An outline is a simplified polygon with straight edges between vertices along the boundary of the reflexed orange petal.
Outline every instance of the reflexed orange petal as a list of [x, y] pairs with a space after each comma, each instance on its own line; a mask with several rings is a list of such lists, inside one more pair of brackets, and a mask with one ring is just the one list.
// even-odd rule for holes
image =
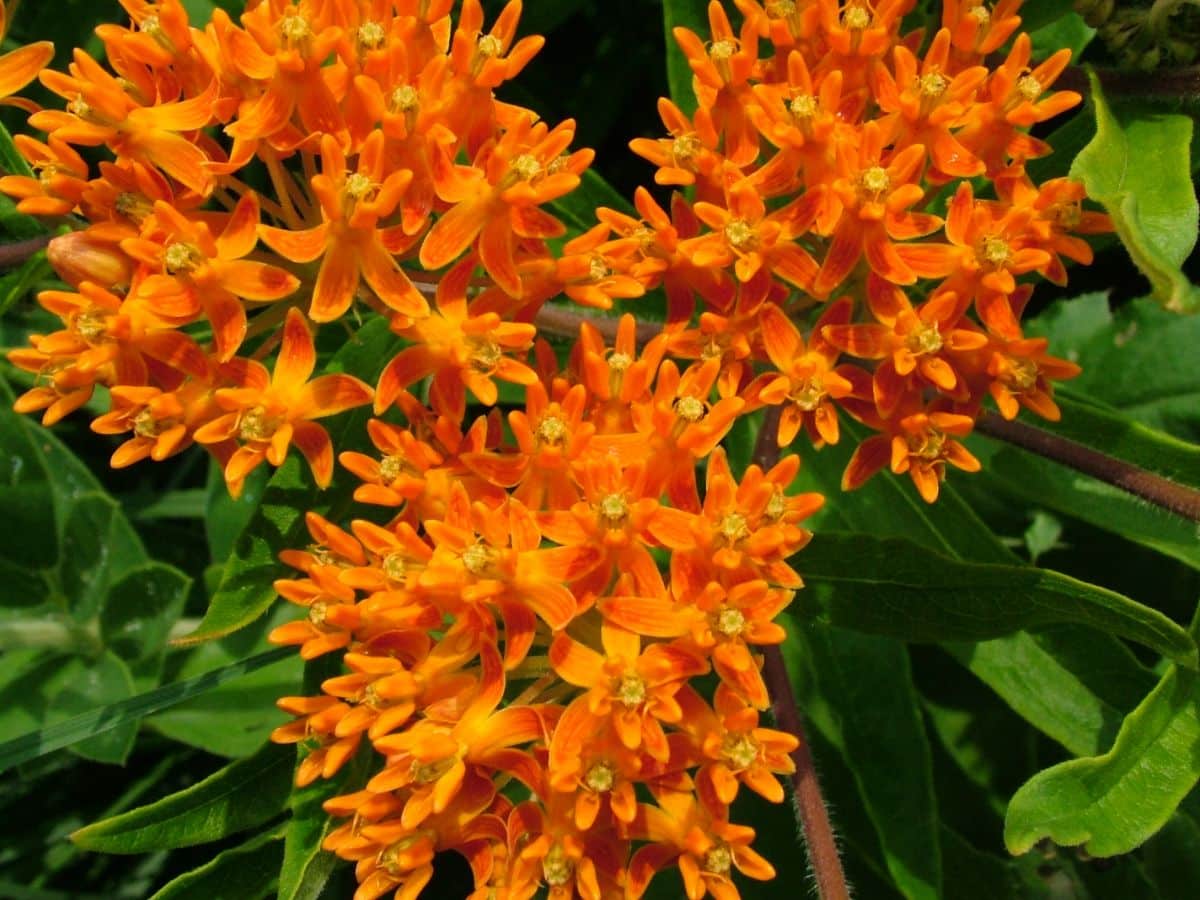
[[328, 433], [318, 424], [300, 420], [295, 425], [292, 441], [308, 462], [317, 485], [322, 488], [327, 487], [332, 478], [334, 459], [332, 445]]
[[45, 68], [54, 55], [54, 45], [44, 40], [17, 49], [0, 57], [0, 97], [6, 97], [22, 89], [34, 79], [41, 70]]
[[313, 339], [302, 313], [298, 309], [290, 308], [288, 312], [283, 331], [282, 343], [272, 376], [271, 382], [273, 386], [298, 388], [307, 381], [315, 366], [316, 356]]

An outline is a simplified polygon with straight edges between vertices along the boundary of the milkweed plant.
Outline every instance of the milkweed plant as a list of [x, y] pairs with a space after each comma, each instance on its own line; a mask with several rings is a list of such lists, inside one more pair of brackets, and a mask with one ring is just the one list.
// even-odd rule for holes
[[0, 894], [22, 897], [467, 898], [474, 900], [819, 897], [1190, 897], [1200, 881], [1200, 683], [1192, 613], [1200, 582], [1200, 294], [1188, 278], [1197, 234], [1195, 4], [948, 0], [639, 0], [621, 4], [460, 0], [122, 0], [118, 3], [1, 3], [0, 304], [6, 359], [0, 443], [0, 770], [9, 836], [0, 852]]

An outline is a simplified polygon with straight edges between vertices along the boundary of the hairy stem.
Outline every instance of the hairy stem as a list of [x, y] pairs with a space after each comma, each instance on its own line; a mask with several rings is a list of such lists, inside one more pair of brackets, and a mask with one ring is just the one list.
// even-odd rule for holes
[[[764, 678], [771, 698], [776, 725], [782, 730], [796, 737], [799, 743], [791, 757], [796, 767], [792, 782], [797, 814], [821, 900], [848, 900], [849, 892], [829, 817], [787, 668], [779, 647], [773, 645], [765, 648]], [[757, 441], [754, 456], [755, 462], [764, 469], [771, 468], [780, 456], [777, 438], [781, 407], [775, 406], [767, 410]]]
[[1200, 491], [1196, 490], [1074, 441], [1017, 421], [1009, 421], [994, 413], [985, 411], [977, 421], [976, 429], [979, 433], [1012, 444], [1122, 489], [1148, 502], [1193, 521], [1200, 521]]
[[0, 245], [0, 270], [16, 268], [38, 252], [46, 247], [55, 235], [48, 234], [12, 243]]

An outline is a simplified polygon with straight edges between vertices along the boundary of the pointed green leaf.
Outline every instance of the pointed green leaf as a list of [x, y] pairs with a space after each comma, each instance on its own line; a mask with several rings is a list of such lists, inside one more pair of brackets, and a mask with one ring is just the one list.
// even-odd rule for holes
[[1101, 203], [1111, 216], [1117, 233], [1136, 265], [1151, 282], [1155, 300], [1174, 312], [1200, 312], [1200, 292], [1180, 269], [1196, 244], [1200, 211], [1192, 184], [1190, 154], [1193, 126], [1190, 116], [1147, 111], [1145, 107], [1116, 110], [1107, 102], [1095, 72], [1089, 73], [1097, 126], [1096, 138], [1075, 158], [1070, 174], [1084, 181], [1089, 197]]
[[153, 895], [150, 900], [260, 900], [271, 895], [278, 876], [278, 870], [282, 858], [284, 829], [280, 827], [256, 836], [242, 845], [225, 851], [200, 867], [176, 878]]
[[1102, 857], [1126, 853], [1138, 847], [1166, 823], [1200, 776], [1200, 675], [1171, 666], [1158, 685], [1124, 721], [1111, 749], [1103, 755], [1067, 761], [1037, 774], [1013, 796], [1006, 819], [1004, 840], [1011, 853], [1022, 854], [1046, 837], [1063, 846], [1083, 845], [1089, 854]]
[[1077, 623], [1142, 643], [1174, 660], [1193, 667], [1197, 664], [1197, 648], [1187, 632], [1162, 614], [1111, 591], [1051, 571], [1036, 568], [958, 562], [903, 540], [830, 533], [818, 535], [795, 560], [808, 584], [789, 609], [794, 617], [912, 641], [984, 640], [1057, 623]]
[[170, 684], [120, 702], [101, 707], [0, 743], [0, 773], [19, 764], [143, 718], [203, 693], [215, 687], [291, 655], [292, 648], [282, 647], [226, 667], [183, 681]]
[[150, 804], [90, 825], [73, 833], [70, 840], [84, 849], [110, 853], [128, 854], [190, 846], [214, 841], [269, 821], [283, 811], [290, 791], [295, 762], [295, 751], [293, 747], [268, 744], [255, 756], [233, 762], [195, 785]]

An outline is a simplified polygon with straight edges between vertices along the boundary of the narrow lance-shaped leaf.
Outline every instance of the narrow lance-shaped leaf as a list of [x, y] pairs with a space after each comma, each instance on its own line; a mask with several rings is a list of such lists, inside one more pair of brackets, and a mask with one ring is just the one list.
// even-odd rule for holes
[[295, 652], [290, 648], [282, 647], [184, 681], [173, 683], [110, 705], [82, 713], [64, 721], [25, 734], [0, 744], [0, 773], [20, 764], [146, 717], [262, 667], [283, 659]]
[[985, 640], [1032, 628], [1061, 623], [1078, 623], [1141, 643], [1193, 669], [1197, 664], [1197, 648], [1186, 631], [1162, 614], [1114, 592], [1045, 569], [958, 562], [899, 539], [882, 540], [862, 535], [825, 534], [817, 536], [797, 559], [807, 584], [791, 607], [792, 615], [860, 631], [916, 641]]
[[174, 879], [153, 895], [149, 900], [211, 900], [222, 897], [236, 898], [240, 900], [259, 900], [270, 895], [277, 878], [279, 863], [282, 858], [285, 827], [281, 826], [256, 836], [240, 846], [224, 851], [205, 864]]
[[190, 846], [214, 841], [270, 820], [283, 810], [290, 790], [296, 752], [290, 747], [268, 744], [254, 756], [234, 762], [195, 785], [150, 804], [90, 825], [73, 833], [70, 838], [83, 849], [128, 854]]
[[1076, 158], [1070, 174], [1084, 181], [1089, 196], [1102, 204], [1110, 214], [1117, 233], [1135, 263], [1151, 283], [1155, 299], [1175, 312], [1200, 312], [1200, 292], [1180, 269], [1196, 244], [1199, 209], [1191, 178], [1190, 149], [1193, 125], [1189, 115], [1147, 112], [1141, 107], [1135, 113], [1118, 115], [1107, 101], [1094, 71], [1089, 77], [1097, 125], [1096, 137]]
[[663, 0], [663, 11], [667, 61], [667, 78], [671, 98], [688, 116], [696, 110], [697, 103], [692, 87], [693, 74], [685, 56], [676, 41], [673, 32], [676, 27], [685, 27], [706, 39], [709, 27], [706, 14], [707, 4], [704, 0]]

